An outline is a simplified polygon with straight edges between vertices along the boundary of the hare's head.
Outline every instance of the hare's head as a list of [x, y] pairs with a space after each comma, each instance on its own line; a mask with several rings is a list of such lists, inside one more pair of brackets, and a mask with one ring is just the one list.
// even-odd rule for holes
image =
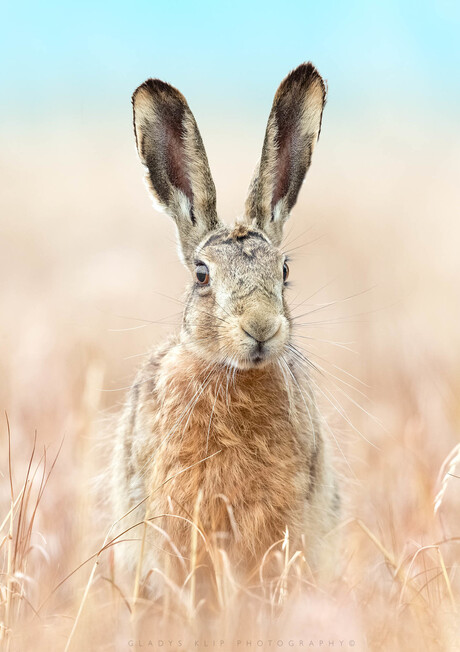
[[183, 262], [191, 272], [191, 285], [184, 315], [182, 338], [184, 344], [210, 363], [230, 364], [239, 368], [250, 368], [267, 364], [282, 355], [290, 339], [290, 319], [284, 295], [289, 270], [285, 256], [280, 249], [283, 227], [295, 202], [311, 160], [311, 156], [319, 135], [325, 98], [325, 84], [312, 64], [302, 64], [286, 77], [277, 91], [269, 118], [261, 158], [251, 183], [243, 217], [236, 226], [226, 227], [217, 217], [215, 189], [201, 137], [194, 118], [183, 95], [169, 84], [153, 79], [145, 81], [133, 94], [134, 122], [138, 153], [147, 170], [146, 176], [149, 188], [158, 203], [175, 220]]

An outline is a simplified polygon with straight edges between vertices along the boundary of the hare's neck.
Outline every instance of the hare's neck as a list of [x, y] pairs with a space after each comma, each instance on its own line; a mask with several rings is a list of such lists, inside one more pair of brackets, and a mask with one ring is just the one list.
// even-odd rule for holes
[[175, 383], [179, 383], [179, 391], [183, 392], [183, 398], [191, 398], [193, 394], [199, 393], [201, 398], [225, 403], [226, 409], [240, 405], [251, 406], [253, 410], [266, 404], [278, 404], [288, 408], [288, 400], [286, 395], [292, 392], [292, 378], [289, 377], [288, 370], [284, 372], [276, 362], [260, 368], [245, 370], [204, 361], [180, 346], [177, 357], [174, 362], [172, 371]]
[[159, 395], [162, 404], [163, 426], [166, 431], [174, 430], [183, 442], [188, 439], [196, 444], [203, 439], [208, 447], [213, 441], [235, 446], [242, 439], [265, 438], [272, 430], [285, 431], [289, 424], [297, 424], [301, 414], [302, 399], [296, 395], [288, 374], [283, 372], [276, 364], [253, 370], [241, 370], [208, 365], [182, 350], [173, 352], [167, 357], [165, 373]]

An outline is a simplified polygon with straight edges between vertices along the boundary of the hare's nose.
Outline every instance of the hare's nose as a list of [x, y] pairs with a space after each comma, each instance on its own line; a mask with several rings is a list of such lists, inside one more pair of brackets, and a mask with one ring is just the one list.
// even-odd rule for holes
[[281, 317], [278, 315], [263, 315], [252, 314], [248, 315], [244, 315], [240, 320], [240, 327], [246, 334], [259, 343], [264, 343], [276, 336], [281, 327]]

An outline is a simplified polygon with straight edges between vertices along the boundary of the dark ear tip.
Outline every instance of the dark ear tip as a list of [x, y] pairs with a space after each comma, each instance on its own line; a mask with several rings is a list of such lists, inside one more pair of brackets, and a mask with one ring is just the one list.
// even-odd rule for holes
[[183, 95], [173, 86], [157, 78], [149, 78], [136, 88], [132, 96], [133, 106], [138, 98], [139, 97], [150, 97], [157, 100], [166, 99], [173, 99], [186, 105], [186, 101]]
[[281, 83], [276, 96], [278, 96], [296, 86], [307, 89], [313, 85], [318, 85], [321, 89], [323, 96], [323, 102], [326, 99], [327, 87], [325, 82], [314, 65], [310, 62], [304, 62], [290, 72]]

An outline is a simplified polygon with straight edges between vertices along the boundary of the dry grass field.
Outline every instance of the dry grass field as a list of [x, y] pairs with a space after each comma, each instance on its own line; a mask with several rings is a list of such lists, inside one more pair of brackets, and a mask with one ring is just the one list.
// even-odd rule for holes
[[[0, 157], [0, 408], [0, 638], [6, 651], [172, 649], [269, 649], [456, 650], [460, 640], [460, 317], [459, 194], [460, 142], [438, 126], [435, 134], [416, 122], [368, 124], [341, 129], [326, 114], [324, 128], [309, 175], [289, 224], [285, 247], [292, 252], [290, 301], [296, 316], [295, 341], [318, 368], [314, 377], [322, 410], [331, 432], [345, 501], [338, 559], [327, 585], [319, 585], [304, 570], [301, 557], [285, 542], [277, 547], [282, 573], [278, 584], [258, 593], [234, 585], [230, 569], [224, 572], [219, 585], [219, 606], [208, 624], [200, 623], [192, 593], [173, 586], [162, 608], [135, 597], [134, 578], [125, 578], [114, 564], [104, 500], [103, 483], [97, 480], [106, 467], [114, 419], [143, 355], [180, 324], [181, 302], [186, 273], [176, 258], [173, 224], [153, 210], [142, 183], [129, 123], [108, 122], [101, 128], [81, 124], [4, 132]], [[216, 181], [221, 216], [228, 222], [238, 215], [262, 139], [263, 119], [254, 132], [231, 125], [226, 132], [197, 114]]]

